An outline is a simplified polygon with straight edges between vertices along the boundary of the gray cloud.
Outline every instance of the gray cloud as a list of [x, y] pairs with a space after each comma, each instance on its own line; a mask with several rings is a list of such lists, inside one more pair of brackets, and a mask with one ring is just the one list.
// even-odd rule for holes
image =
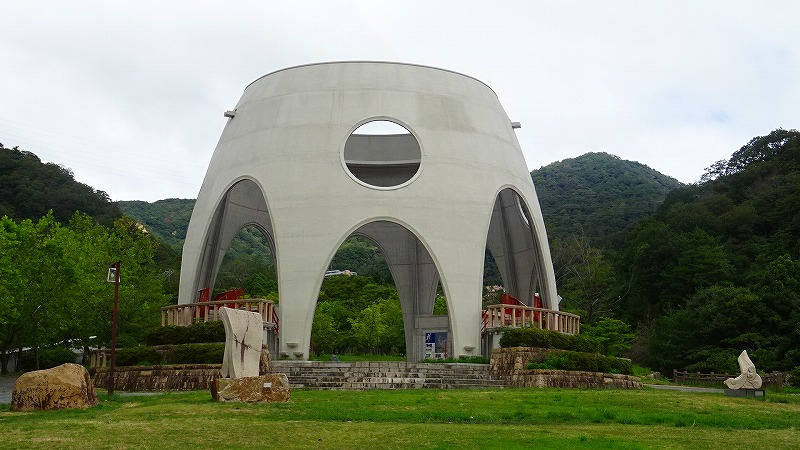
[[590, 151], [604, 151], [643, 163], [687, 183], [698, 179], [706, 166], [729, 155], [754, 136], [765, 134], [778, 127], [798, 128], [800, 116], [800, 30], [795, 23], [800, 14], [799, 2], [603, 2], [284, 2], [145, 2], [123, 4], [104, 2], [6, 2], [1, 5], [0, 52], [4, 70], [0, 82], [0, 142], [34, 151], [43, 159], [71, 167], [79, 180], [109, 192], [114, 200], [195, 196], [224, 123], [222, 112], [235, 104], [245, 86], [260, 75], [288, 66], [331, 60], [388, 60], [433, 65], [469, 74], [489, 84], [496, 92], [511, 118], [524, 124], [517, 134], [530, 169]]

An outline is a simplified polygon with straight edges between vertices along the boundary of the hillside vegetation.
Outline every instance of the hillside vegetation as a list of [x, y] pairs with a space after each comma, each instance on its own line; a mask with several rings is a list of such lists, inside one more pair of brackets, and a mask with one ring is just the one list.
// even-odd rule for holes
[[800, 200], [800, 132], [779, 129], [765, 136], [754, 138], [727, 160], [717, 162], [709, 168], [702, 183], [672, 191], [656, 214], [639, 222], [627, 237], [618, 262], [619, 280], [625, 280], [626, 299], [619, 315], [638, 324], [642, 353], [635, 356], [665, 370], [676, 368], [720, 372], [737, 370], [735, 357], [745, 348], [761, 370], [785, 370], [800, 365]]
[[[727, 159], [713, 163], [700, 183], [684, 186], [640, 164], [605, 154], [592, 153], [550, 165], [532, 173], [547, 224], [562, 308], [581, 315], [582, 330], [627, 341], [629, 324], [637, 334], [628, 354], [634, 361], [670, 374], [672, 369], [736, 372], [736, 356], [745, 348], [760, 370], [787, 370], [800, 365], [800, 226], [800, 132], [780, 129], [753, 139]], [[53, 259], [61, 264], [49, 279], [69, 278], [71, 257], [77, 261], [73, 266], [96, 276], [99, 262], [83, 256], [76, 243], [104, 232], [90, 227], [86, 217], [71, 218], [74, 210], [66, 210], [68, 224], [62, 227], [52, 215], [36, 223], [23, 221], [27, 197], [19, 193], [24, 166], [71, 179], [68, 169], [40, 163], [33, 154], [3, 148], [6, 163], [0, 175], [0, 201], [10, 217], [3, 220], [5, 234], [0, 241], [0, 273], [16, 287], [0, 291], [1, 305], [22, 310], [23, 316], [3, 316], [26, 334], [6, 337], [6, 350], [42, 339], [40, 323], [62, 315], [39, 312], [38, 305], [51, 304], [44, 275], [27, 280], [12, 255], [30, 255], [25, 267], [36, 268]], [[315, 350], [322, 352], [351, 352], [390, 353], [403, 352], [402, 317], [395, 289], [381, 252], [367, 240], [350, 238], [340, 247], [329, 268], [356, 270], [358, 277], [327, 277], [321, 288], [312, 334]], [[227, 253], [217, 280], [217, 291], [242, 286], [252, 295], [279, 300], [274, 258], [263, 236], [253, 229], [244, 229]], [[143, 202], [120, 202], [120, 207], [148, 230], [149, 235], [170, 243], [175, 268], [194, 200], [169, 199], [150, 204]], [[113, 236], [134, 236], [143, 247], [153, 246], [155, 261], [168, 259], [154, 243], [128, 222], [116, 226]], [[163, 286], [173, 299], [177, 291], [177, 275], [161, 266]], [[152, 279], [157, 273], [146, 251], [143, 266], [151, 268], [147, 275], [146, 294], [155, 300]], [[55, 211], [54, 195], [33, 197]], [[436, 313], [446, 313], [446, 300], [439, 291]], [[487, 280], [492, 280], [492, 258], [487, 258]], [[85, 189], [107, 203], [102, 193], [84, 185]], [[54, 183], [52, 189], [73, 190]], [[74, 331], [60, 331], [59, 340]], [[95, 266], [80, 266], [89, 260]]]
[[68, 222], [76, 211], [90, 215], [96, 222], [108, 226], [122, 216], [120, 209], [111, 202], [106, 192], [95, 189], [85, 184], [76, 181], [72, 172], [68, 168], [52, 163], [43, 163], [35, 154], [16, 148], [5, 148], [0, 143], [0, 217], [5, 215], [20, 219], [39, 219], [52, 210], [54, 219], [61, 222]]
[[578, 236], [586, 236], [593, 247], [611, 248], [620, 242], [627, 230], [640, 219], [656, 210], [669, 192], [683, 184], [638, 162], [623, 160], [616, 156], [605, 153], [588, 153], [578, 157], [555, 162], [531, 172], [531, 177], [535, 186], [550, 239], [555, 240]]

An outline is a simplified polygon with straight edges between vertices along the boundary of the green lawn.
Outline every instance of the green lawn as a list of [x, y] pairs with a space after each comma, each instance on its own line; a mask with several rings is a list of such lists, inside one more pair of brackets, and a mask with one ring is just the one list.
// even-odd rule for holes
[[150, 396], [102, 398], [101, 406], [89, 410], [28, 413], [12, 413], [6, 405], [0, 405], [0, 448], [152, 448], [156, 449], [189, 448], [525, 448], [536, 446], [557, 448], [796, 448], [800, 438], [800, 397], [769, 392], [766, 401], [732, 398], [717, 394], [671, 392], [650, 389], [636, 390], [491, 389], [487, 390], [320, 391], [294, 390], [291, 403], [254, 405], [212, 402], [208, 392], [173, 393]]

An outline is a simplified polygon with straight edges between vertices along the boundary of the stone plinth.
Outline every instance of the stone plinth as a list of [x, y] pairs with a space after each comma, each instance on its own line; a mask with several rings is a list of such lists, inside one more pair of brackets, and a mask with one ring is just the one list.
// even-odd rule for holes
[[[145, 366], [125, 366], [117, 367], [115, 371], [115, 382], [116, 390], [123, 391], [180, 391], [209, 389], [215, 379], [220, 377], [220, 364], [205, 365], [201, 364], [183, 364], [181, 365]], [[100, 388], [107, 386], [109, 374], [108, 368], [95, 369], [93, 380], [94, 386]]]
[[760, 389], [725, 389], [724, 391], [725, 395], [733, 397], [737, 397], [758, 398], [762, 399], [765, 398], [765, 391]]
[[13, 410], [18, 411], [49, 410], [79, 408], [84, 409], [97, 405], [98, 401], [87, 370], [83, 366], [76, 364], [65, 364], [51, 369], [34, 371], [23, 374], [17, 380], [13, 389], [11, 406]]
[[564, 350], [521, 347], [493, 349], [490, 365], [490, 372], [494, 378], [504, 380], [508, 386], [517, 387], [551, 387], [574, 388], [599, 388], [603, 387], [616, 388], [642, 388], [640, 377], [625, 375], [594, 372], [555, 370], [527, 369], [527, 365], [531, 362], [539, 362], [545, 360], [550, 354], [564, 352]]
[[245, 402], [249, 403], [264, 402], [268, 403], [275, 402], [288, 402], [290, 398], [290, 391], [288, 379], [286, 374], [269, 374], [261, 376], [237, 378], [218, 378], [212, 384], [211, 390], [212, 396], [216, 401], [231, 402]]

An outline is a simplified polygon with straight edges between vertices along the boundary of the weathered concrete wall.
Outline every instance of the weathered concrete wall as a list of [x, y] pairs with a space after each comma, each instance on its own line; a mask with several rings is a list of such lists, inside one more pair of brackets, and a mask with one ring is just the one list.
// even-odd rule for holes
[[[144, 366], [133, 366], [117, 367], [115, 374], [115, 389], [122, 391], [163, 391], [174, 390], [178, 391], [191, 390], [202, 390], [209, 389], [215, 379], [220, 377], [220, 364], [195, 364], [193, 365]], [[107, 368], [95, 369], [92, 379], [94, 387], [103, 388], [107, 386], [109, 374]]]
[[490, 364], [490, 371], [493, 378], [505, 380], [507, 386], [514, 387], [551, 387], [574, 388], [597, 388], [601, 387], [622, 388], [642, 388], [641, 379], [634, 376], [593, 372], [535, 369], [531, 370], [525, 369], [531, 361], [543, 361], [549, 354], [563, 352], [562, 350], [521, 347], [493, 349]]

